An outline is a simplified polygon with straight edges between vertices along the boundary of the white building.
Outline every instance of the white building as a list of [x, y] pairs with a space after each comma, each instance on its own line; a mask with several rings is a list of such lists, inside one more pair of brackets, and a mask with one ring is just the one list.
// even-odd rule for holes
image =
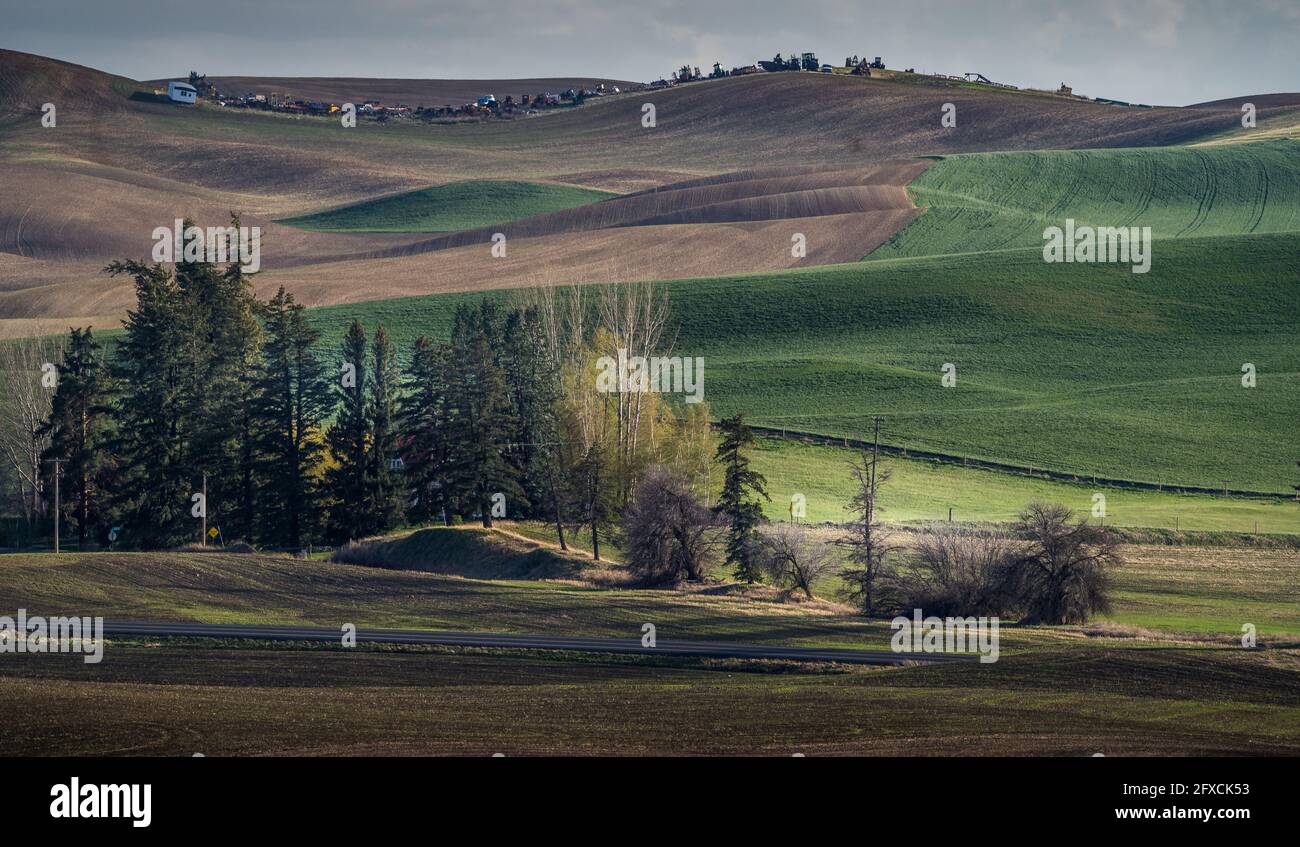
[[167, 94], [168, 98], [174, 102], [188, 104], [195, 104], [197, 97], [197, 89], [187, 83], [175, 81], [168, 82]]

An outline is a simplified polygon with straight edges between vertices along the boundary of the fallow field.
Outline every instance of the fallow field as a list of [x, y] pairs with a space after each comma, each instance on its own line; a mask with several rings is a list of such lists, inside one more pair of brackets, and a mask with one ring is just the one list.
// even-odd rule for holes
[[[489, 754], [705, 753], [752, 754], [1252, 755], [1300, 752], [1300, 668], [1294, 648], [1300, 604], [1294, 584], [1295, 553], [1132, 547], [1120, 575], [1114, 620], [1096, 627], [1005, 627], [1002, 656], [997, 663], [887, 669], [434, 648], [306, 648], [251, 641], [122, 638], [110, 640], [104, 662], [86, 666], [78, 656], [10, 657], [0, 672], [15, 717], [0, 743], [4, 754]], [[120, 617], [209, 622], [270, 621], [617, 635], [636, 634], [644, 621], [656, 622], [661, 636], [811, 645], [883, 646], [890, 631], [827, 602], [789, 604], [769, 589], [656, 590], [604, 588], [582, 581], [498, 580], [310, 562], [270, 556], [214, 553], [113, 554], [0, 557], [0, 603], [51, 612], [68, 608]], [[1243, 621], [1257, 624], [1264, 649], [1244, 650], [1235, 642]]]

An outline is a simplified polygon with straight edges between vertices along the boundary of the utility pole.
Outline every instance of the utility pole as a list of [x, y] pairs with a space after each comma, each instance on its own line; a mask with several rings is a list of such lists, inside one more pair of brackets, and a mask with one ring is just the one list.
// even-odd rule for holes
[[870, 480], [870, 486], [871, 496], [869, 504], [869, 508], [868, 523], [873, 522], [874, 518], [876, 491], [876, 474], [878, 461], [879, 443], [879, 437], [882, 420], [881, 416], [877, 415], [873, 417], [874, 423], [874, 430], [872, 460]]
[[203, 506], [202, 511], [201, 546], [206, 547], [207, 529], [207, 485], [208, 473], [204, 470], [203, 475], [202, 492], [203, 496], [202, 501]]
[[54, 550], [56, 554], [60, 552], [60, 538], [59, 534], [61, 509], [60, 500], [60, 472], [63, 459], [59, 458], [55, 458], [46, 461], [54, 465], [54, 491], [55, 495], [54, 522], [54, 530], [53, 534]]
[[878, 415], [873, 417], [874, 423], [873, 454], [872, 473], [872, 487], [875, 488], [875, 468], [878, 461], [879, 443], [879, 437], [882, 420], [881, 416]]

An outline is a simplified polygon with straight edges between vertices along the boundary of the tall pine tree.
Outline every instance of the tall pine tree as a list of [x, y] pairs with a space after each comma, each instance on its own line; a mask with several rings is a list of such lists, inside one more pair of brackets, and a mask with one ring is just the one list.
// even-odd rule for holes
[[[237, 260], [223, 268], [184, 251], [175, 264], [175, 277], [186, 306], [181, 322], [189, 363], [183, 392], [189, 448], [188, 463], [194, 473], [207, 472], [209, 525], [219, 525], [226, 537], [251, 537], [255, 513], [252, 417], [253, 385], [261, 341], [257, 302]], [[238, 227], [238, 217], [231, 222]]]
[[748, 453], [753, 443], [753, 433], [744, 423], [740, 414], [723, 420], [718, 424], [723, 436], [714, 458], [724, 466], [723, 488], [713, 512], [725, 517], [729, 525], [726, 549], [726, 563], [732, 566], [735, 577], [751, 583], [761, 579], [761, 569], [757, 553], [758, 534], [757, 527], [763, 519], [760, 497], [769, 500], [764, 477], [750, 468]]
[[368, 409], [371, 438], [367, 454], [367, 471], [365, 476], [368, 535], [386, 532], [398, 526], [404, 517], [405, 503], [405, 487], [400, 466], [397, 424], [400, 381], [394, 348], [382, 324], [377, 330], [373, 345], [373, 374]]
[[454, 486], [469, 509], [478, 509], [484, 527], [492, 527], [492, 501], [495, 494], [503, 494], [506, 503], [526, 504], [523, 490], [516, 480], [517, 472], [505, 458], [515, 426], [505, 375], [500, 365], [494, 343], [499, 338], [494, 307], [486, 300], [478, 313], [465, 305], [457, 310], [453, 326], [452, 357], [457, 364], [450, 383], [453, 414], [451, 425], [453, 448], [451, 463]]
[[192, 385], [191, 362], [186, 337], [187, 303], [171, 272], [162, 265], [131, 261], [111, 263], [106, 270], [113, 274], [128, 274], [134, 278], [137, 303], [124, 322], [123, 336], [115, 350], [111, 369], [117, 394], [114, 406], [116, 427], [111, 446], [123, 469], [114, 495], [114, 509], [122, 523], [124, 543], [148, 549], [197, 540], [198, 524], [191, 519], [191, 495], [196, 489], [187, 458], [189, 451], [185, 390]]
[[556, 352], [550, 349], [540, 312], [535, 306], [521, 311], [514, 311], [508, 316], [503, 340], [504, 348], [503, 365], [511, 395], [512, 411], [516, 424], [513, 464], [520, 472], [520, 484], [532, 508], [532, 515], [555, 523], [561, 549], [567, 549], [564, 526], [570, 495], [570, 481], [565, 464], [566, 451], [562, 449], [558, 403], [560, 388], [560, 368]]
[[404, 453], [404, 475], [412, 500], [408, 517], [414, 522], [426, 522], [437, 519], [447, 521], [455, 504], [450, 500], [449, 470], [450, 450], [448, 380], [450, 349], [448, 345], [434, 342], [422, 335], [414, 343], [406, 382], [407, 390], [400, 402], [399, 419], [407, 441]]
[[315, 539], [321, 524], [317, 469], [323, 454], [322, 422], [335, 406], [324, 366], [312, 350], [320, 334], [305, 320], [304, 307], [282, 288], [265, 306], [266, 341], [262, 353], [253, 406], [253, 428], [259, 462], [261, 537], [266, 543], [296, 549]]
[[350, 326], [341, 348], [341, 372], [336, 392], [340, 406], [337, 416], [327, 435], [327, 440], [334, 462], [327, 472], [327, 482], [331, 501], [329, 525], [329, 535], [333, 540], [342, 541], [362, 537], [367, 531], [365, 492], [366, 459], [369, 436], [369, 423], [366, 405], [367, 387], [366, 337], [364, 327], [355, 319]]
[[[46, 464], [59, 459], [62, 470], [60, 487], [62, 519], [76, 527], [79, 549], [84, 548], [87, 538], [99, 523], [101, 515], [101, 481], [107, 460], [105, 446], [108, 422], [108, 387], [99, 345], [94, 339], [90, 327], [84, 330], [72, 328], [60, 368], [56, 392], [52, 400], [51, 416], [41, 431], [51, 439], [43, 457]], [[53, 498], [53, 485], [46, 492]]]

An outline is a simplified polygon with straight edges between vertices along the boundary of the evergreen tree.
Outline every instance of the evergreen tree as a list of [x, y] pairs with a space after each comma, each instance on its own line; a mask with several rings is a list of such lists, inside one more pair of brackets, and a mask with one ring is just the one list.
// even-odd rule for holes
[[450, 451], [448, 426], [449, 414], [447, 371], [449, 364], [450, 347], [421, 336], [414, 343], [407, 379], [407, 391], [399, 402], [399, 423], [408, 440], [404, 453], [404, 477], [413, 502], [408, 515], [413, 522], [427, 522], [435, 519], [448, 520], [452, 506], [449, 496], [448, 466]]
[[386, 532], [400, 525], [404, 515], [405, 503], [404, 483], [399, 463], [397, 420], [400, 380], [394, 348], [382, 324], [376, 332], [373, 345], [373, 374], [367, 415], [372, 439], [367, 452], [366, 495], [366, 522], [369, 535]]
[[[42, 458], [46, 463], [59, 458], [62, 470], [60, 486], [62, 518], [76, 527], [79, 549], [83, 548], [92, 528], [98, 525], [101, 511], [101, 475], [106, 461], [105, 442], [107, 431], [107, 382], [100, 354], [100, 346], [93, 338], [90, 327], [84, 330], [72, 328], [59, 371], [59, 377], [49, 419], [42, 428], [42, 435], [49, 435], [49, 444]], [[47, 492], [52, 498], [53, 486], [49, 486]]]
[[[553, 499], [548, 495], [554, 487], [550, 478], [554, 459], [557, 423], [555, 404], [558, 391], [557, 372], [551, 363], [539, 314], [535, 307], [522, 311], [512, 311], [507, 317], [503, 334], [501, 362], [510, 396], [511, 414], [515, 425], [508, 457], [519, 475], [519, 482], [529, 506], [541, 507]], [[529, 512], [530, 516], [546, 516], [540, 507]]]
[[115, 275], [125, 273], [134, 277], [137, 303], [124, 322], [123, 338], [115, 349], [111, 370], [118, 393], [114, 407], [116, 426], [112, 445], [123, 471], [115, 490], [114, 508], [123, 524], [125, 543], [147, 549], [174, 545], [197, 538], [198, 524], [191, 518], [191, 494], [197, 490], [186, 460], [188, 450], [185, 389], [192, 383], [185, 331], [187, 305], [172, 273], [161, 265], [131, 261], [112, 263], [106, 270]]
[[[181, 255], [175, 266], [175, 279], [186, 305], [180, 324], [190, 365], [182, 376], [189, 450], [186, 460], [194, 473], [208, 472], [208, 525], [220, 525], [225, 537], [251, 537], [256, 513], [254, 476], [257, 459], [253, 451], [252, 414], [253, 386], [261, 341], [257, 302], [237, 260], [223, 269], [199, 257]], [[231, 222], [238, 227], [238, 217]]]
[[725, 517], [729, 525], [726, 549], [726, 564], [733, 566], [735, 577], [751, 583], [761, 579], [761, 565], [758, 555], [758, 526], [763, 520], [761, 503], [758, 497], [769, 500], [764, 477], [750, 468], [748, 453], [753, 443], [753, 433], [744, 423], [740, 414], [723, 420], [718, 424], [723, 436], [714, 458], [724, 467], [723, 488], [713, 512]]
[[560, 365], [556, 351], [550, 349], [542, 316], [535, 306], [515, 314], [517, 319], [506, 328], [507, 381], [512, 387], [514, 415], [519, 422], [516, 439], [522, 446], [516, 463], [521, 469], [521, 484], [536, 516], [554, 522], [561, 548], [567, 549], [564, 527], [571, 497], [571, 482], [566, 465], [566, 451], [561, 443], [561, 430], [558, 404], [560, 393]]
[[255, 299], [236, 259], [223, 270], [187, 244], [172, 269], [135, 262], [117, 262], [107, 268], [113, 274], [128, 273], [136, 279], [137, 308], [126, 320], [126, 338], [115, 357], [114, 376], [122, 395], [116, 407], [123, 475], [118, 502], [128, 529], [127, 543], [149, 546], [173, 544], [189, 535], [183, 528], [193, 518], [191, 494], [198, 492], [204, 474], [208, 475], [206, 507], [209, 525], [221, 524], [225, 535], [250, 535], [254, 513], [254, 464], [252, 428], [252, 385], [260, 342]]
[[486, 300], [479, 312], [463, 306], [457, 311], [453, 328], [453, 359], [457, 364], [450, 383], [453, 414], [451, 426], [453, 448], [451, 466], [454, 487], [470, 509], [479, 509], [484, 527], [492, 527], [492, 496], [499, 493], [506, 497], [506, 502], [525, 503], [524, 492], [516, 480], [516, 472], [505, 456], [515, 423], [511, 415], [510, 398], [504, 375], [492, 343], [497, 337], [494, 308]]
[[331, 502], [329, 535], [333, 540], [342, 541], [360, 537], [365, 534], [365, 474], [369, 426], [366, 405], [366, 337], [364, 327], [354, 319], [342, 344], [341, 352], [342, 360], [341, 377], [336, 390], [339, 403], [339, 412], [326, 438], [335, 463], [326, 473]]
[[258, 373], [253, 410], [253, 429], [257, 443], [253, 453], [259, 457], [260, 537], [270, 544], [296, 549], [315, 538], [320, 525], [319, 490], [315, 471], [323, 457], [322, 422], [335, 406], [324, 367], [312, 350], [320, 335], [306, 320], [303, 307], [282, 287], [264, 308], [267, 336]]

